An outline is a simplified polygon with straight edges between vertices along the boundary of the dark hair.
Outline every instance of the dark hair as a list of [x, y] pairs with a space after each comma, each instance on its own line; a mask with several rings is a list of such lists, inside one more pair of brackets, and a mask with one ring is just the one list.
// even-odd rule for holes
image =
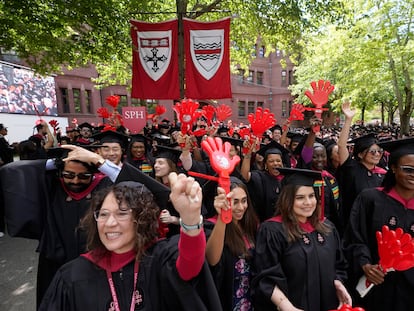
[[235, 222], [231, 222], [226, 226], [225, 239], [224, 243], [227, 245], [230, 251], [234, 256], [238, 256], [242, 255], [246, 257], [250, 257], [245, 241], [246, 236], [250, 242], [255, 243], [255, 238], [259, 222], [258, 218], [251, 202], [250, 196], [246, 185], [240, 180], [236, 178], [232, 178], [230, 189], [240, 188], [244, 190], [247, 196], [247, 202], [248, 206], [242, 219], [240, 220], [238, 226]]
[[388, 192], [389, 191], [395, 186], [397, 182], [396, 179], [395, 174], [392, 169], [397, 167], [400, 159], [404, 156], [410, 154], [408, 153], [403, 153], [395, 152], [390, 154], [388, 162], [388, 166], [389, 168], [383, 179], [382, 184], [384, 188], [384, 190]]
[[[302, 237], [303, 232], [294, 213], [293, 208], [296, 194], [301, 185], [290, 184], [286, 184], [279, 195], [276, 205], [276, 215], [281, 215], [283, 223], [287, 232], [288, 240], [289, 242], [293, 242]], [[315, 228], [315, 230], [323, 234], [330, 232], [330, 228], [326, 225], [320, 221], [321, 214], [321, 210], [320, 199], [317, 190], [315, 193], [317, 199], [316, 210], [309, 219], [310, 224]]]
[[90, 209], [81, 221], [80, 226], [87, 234], [87, 249], [93, 251], [93, 255], [98, 258], [102, 257], [107, 251], [99, 237], [96, 221], [94, 217], [94, 212], [100, 209], [106, 197], [112, 192], [120, 206], [122, 202], [132, 210], [133, 220], [136, 225], [135, 243], [134, 247], [137, 253], [136, 257], [138, 261], [145, 252], [146, 248], [158, 238], [158, 219], [160, 210], [154, 199], [153, 195], [143, 184], [136, 182], [122, 182], [109, 187], [105, 188], [95, 194], [92, 200]]

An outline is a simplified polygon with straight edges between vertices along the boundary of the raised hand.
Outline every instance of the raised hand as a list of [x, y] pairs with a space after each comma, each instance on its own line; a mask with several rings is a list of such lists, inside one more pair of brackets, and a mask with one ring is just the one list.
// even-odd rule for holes
[[351, 103], [347, 101], [342, 104], [342, 111], [347, 119], [352, 119], [354, 116], [356, 112], [354, 112], [356, 111], [351, 109]]
[[334, 84], [333, 86], [329, 81], [322, 80], [319, 80], [316, 84], [316, 81], [311, 82], [311, 86], [313, 90], [313, 94], [310, 90], [305, 91], [305, 94], [318, 109], [322, 108], [328, 101], [329, 95], [333, 92], [334, 88]]

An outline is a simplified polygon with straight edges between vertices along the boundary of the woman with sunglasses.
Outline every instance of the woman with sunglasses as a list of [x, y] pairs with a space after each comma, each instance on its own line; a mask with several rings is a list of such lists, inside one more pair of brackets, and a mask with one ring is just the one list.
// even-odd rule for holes
[[349, 221], [349, 216], [352, 205], [356, 197], [362, 190], [380, 186], [383, 179], [386, 173], [385, 169], [378, 166], [383, 155], [383, 149], [377, 143], [376, 137], [374, 133], [364, 135], [353, 140], [354, 146], [352, 155], [348, 152], [347, 144], [349, 136], [352, 119], [355, 115], [355, 111], [351, 109], [349, 101], [342, 104], [342, 110], [345, 116], [345, 121], [338, 140], [339, 166], [336, 172], [336, 177], [338, 181], [341, 194], [342, 206], [341, 204], [342, 217], [342, 223], [345, 229]]
[[158, 219], [160, 210], [151, 191], [141, 183], [128, 181], [119, 183], [100, 192], [94, 198], [89, 211], [81, 222], [81, 228], [86, 231], [89, 252], [63, 266], [57, 273], [42, 302], [40, 310], [169, 310], [221, 310], [217, 294], [204, 261], [206, 240], [202, 226], [203, 222], [200, 214], [202, 197], [200, 185], [192, 178], [181, 174], [171, 173], [169, 177], [171, 189], [170, 199], [180, 214], [181, 234], [169, 239], [159, 239]]
[[361, 301], [367, 311], [373, 310], [378, 311], [392, 310], [399, 311], [412, 309], [414, 305], [414, 269], [384, 273], [378, 265], [379, 260], [378, 247], [375, 233], [382, 230], [384, 224], [392, 230], [400, 229], [414, 237], [414, 138], [405, 139], [380, 143], [381, 147], [390, 152], [388, 165], [390, 169], [385, 176], [382, 187], [365, 190], [357, 197], [351, 211], [350, 224], [345, 237], [345, 245], [353, 262], [353, 275], [356, 282], [361, 276], [365, 275], [368, 281], [375, 285]]

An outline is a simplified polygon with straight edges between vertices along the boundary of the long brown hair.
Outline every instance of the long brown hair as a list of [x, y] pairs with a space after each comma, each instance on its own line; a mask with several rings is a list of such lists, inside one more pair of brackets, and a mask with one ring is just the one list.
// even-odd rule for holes
[[108, 194], [113, 193], [119, 205], [122, 203], [132, 210], [132, 219], [136, 226], [135, 243], [134, 247], [137, 253], [136, 258], [139, 260], [144, 253], [146, 248], [157, 239], [158, 233], [158, 218], [160, 210], [154, 199], [153, 195], [143, 184], [136, 182], [121, 182], [110, 187], [103, 189], [95, 194], [92, 200], [90, 209], [80, 223], [80, 228], [85, 230], [87, 237], [87, 249], [92, 252], [98, 258], [104, 255], [107, 251], [100, 239], [96, 221], [94, 217], [94, 212], [100, 210], [104, 201]]
[[250, 243], [255, 244], [255, 238], [259, 222], [258, 218], [253, 208], [249, 194], [246, 185], [241, 181], [236, 178], [232, 178], [231, 184], [230, 186], [230, 190], [237, 188], [243, 189], [247, 196], [247, 200], [248, 206], [244, 214], [242, 219], [237, 224], [233, 221], [226, 226], [225, 238], [224, 242], [234, 256], [239, 256], [250, 257], [251, 254], [249, 252], [245, 242], [246, 237]]
[[[303, 231], [300, 226], [296, 216], [295, 216], [293, 208], [295, 200], [296, 194], [301, 185], [287, 184], [283, 186], [283, 187], [276, 204], [276, 215], [281, 215], [284, 226], [287, 232], [288, 240], [289, 242], [293, 242], [302, 237]], [[315, 192], [317, 199], [316, 208], [314, 212], [309, 219], [310, 224], [314, 227], [316, 231], [325, 234], [329, 233], [331, 230], [329, 227], [320, 221], [321, 214], [321, 210], [320, 199], [316, 190]]]

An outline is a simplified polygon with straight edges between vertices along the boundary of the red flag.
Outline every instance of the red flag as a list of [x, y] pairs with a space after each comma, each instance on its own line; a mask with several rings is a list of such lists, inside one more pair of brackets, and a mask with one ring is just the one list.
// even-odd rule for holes
[[146, 99], [175, 99], [180, 97], [178, 73], [178, 43], [177, 38], [178, 28], [178, 24], [177, 20], [173, 20], [159, 23], [153, 23], [131, 20], [131, 35], [133, 43], [133, 64], [132, 87], [131, 95], [133, 98]]
[[186, 68], [185, 72], [186, 84], [185, 96], [188, 98], [203, 99], [232, 98], [230, 78], [230, 57], [229, 44], [230, 18], [226, 18], [215, 22], [200, 22], [188, 19], [183, 19], [184, 27], [184, 33], [186, 60]]

